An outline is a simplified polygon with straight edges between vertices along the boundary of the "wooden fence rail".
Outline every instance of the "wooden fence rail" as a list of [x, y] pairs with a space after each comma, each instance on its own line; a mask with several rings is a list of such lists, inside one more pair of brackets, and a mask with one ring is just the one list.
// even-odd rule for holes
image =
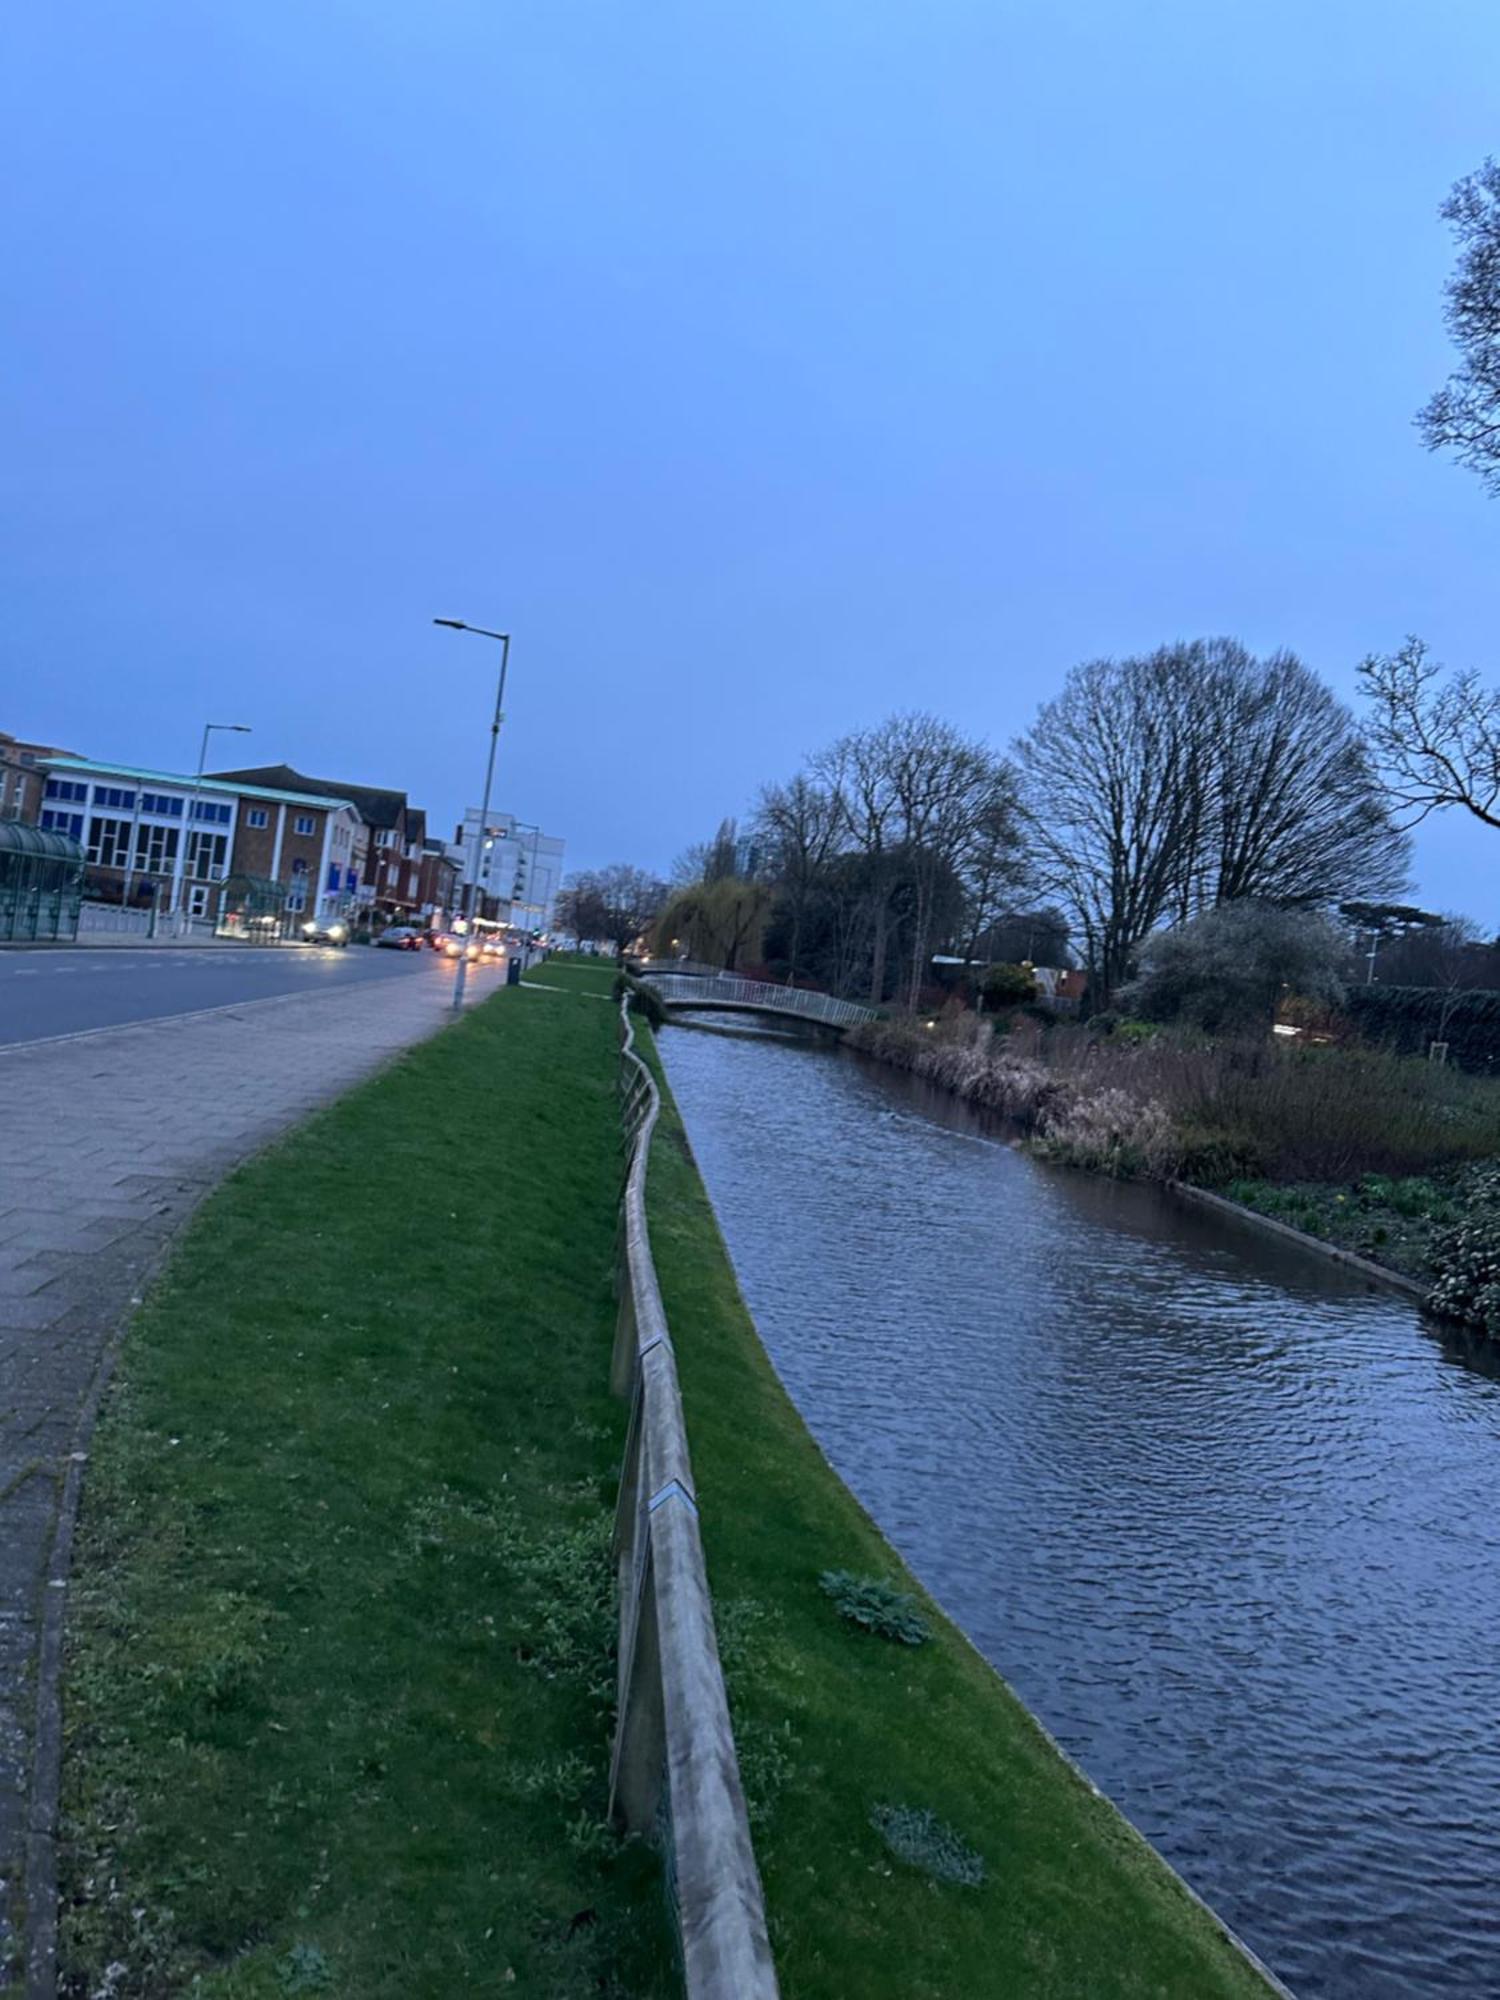
[[614, 1541], [620, 1613], [617, 1722], [611, 1769], [611, 1811], [618, 1824], [643, 1834], [661, 1826], [677, 1914], [688, 2000], [775, 2000], [778, 1991], [718, 1652], [675, 1359], [652, 1257], [645, 1212], [646, 1165], [661, 1103], [654, 1078], [635, 1049], [628, 998], [621, 1001], [620, 1090], [626, 1159], [617, 1271], [619, 1305], [611, 1385], [631, 1406]]

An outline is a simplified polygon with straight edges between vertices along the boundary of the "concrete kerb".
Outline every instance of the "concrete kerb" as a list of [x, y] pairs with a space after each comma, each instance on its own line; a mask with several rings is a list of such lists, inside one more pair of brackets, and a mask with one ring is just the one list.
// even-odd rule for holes
[[1353, 1271], [1376, 1284], [1400, 1293], [1420, 1304], [1425, 1304], [1429, 1288], [1419, 1281], [1376, 1262], [1204, 1188], [1173, 1180], [1164, 1183], [1172, 1194], [1186, 1204], [1201, 1207], [1258, 1230], [1279, 1237]]
[[[43, 1569], [43, 1594], [37, 1646], [31, 1781], [26, 1824], [24, 1933], [26, 2000], [56, 2000], [58, 1927], [57, 1842], [63, 1736], [61, 1684], [70, 1561], [89, 1447], [98, 1413], [134, 1316], [133, 1310], [122, 1319], [104, 1346], [77, 1415], [51, 1542]], [[267, 999], [58, 1037], [0, 1048], [0, 1053], [108, 1034], [127, 1036], [171, 1022], [306, 999], [348, 996], [304, 994], [270, 995]], [[142, 1290], [153, 1283], [190, 1220], [218, 1182], [206, 1182], [164, 1238], [142, 1280]], [[398, 1062], [406, 1050], [397, 1048], [356, 1081], [367, 1082]], [[234, 1161], [237, 1165], [281, 1141], [298, 1120]], [[462, 1018], [443, 1008], [432, 1024], [429, 1038]], [[345, 1092], [306, 1107], [309, 1117]]]

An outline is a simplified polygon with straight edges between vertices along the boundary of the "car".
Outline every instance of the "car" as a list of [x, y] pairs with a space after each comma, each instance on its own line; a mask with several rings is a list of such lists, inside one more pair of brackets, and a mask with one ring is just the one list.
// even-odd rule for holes
[[307, 920], [301, 927], [300, 934], [303, 941], [311, 945], [325, 944], [337, 947], [346, 947], [349, 941], [349, 929], [347, 923], [337, 918]]
[[446, 958], [457, 960], [462, 958], [469, 962], [477, 961], [481, 956], [481, 947], [476, 939], [457, 936], [450, 936], [445, 939], [443, 953]]
[[422, 933], [422, 942], [429, 948], [440, 952], [444, 950], [449, 940], [449, 934], [433, 929]]
[[412, 927], [398, 925], [387, 927], [375, 940], [376, 944], [382, 947], [405, 950], [417, 950], [421, 948], [421, 933]]
[[506, 956], [507, 947], [504, 941], [497, 937], [486, 937], [482, 944], [482, 950], [485, 957], [502, 958]]

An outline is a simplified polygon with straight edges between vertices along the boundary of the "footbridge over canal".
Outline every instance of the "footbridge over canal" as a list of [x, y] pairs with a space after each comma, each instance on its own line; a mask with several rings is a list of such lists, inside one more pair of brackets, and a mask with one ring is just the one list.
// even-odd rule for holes
[[708, 1012], [734, 1011], [799, 1020], [840, 1033], [877, 1015], [872, 1008], [823, 993], [747, 979], [726, 973], [689, 973], [646, 966], [642, 973], [669, 1010]]

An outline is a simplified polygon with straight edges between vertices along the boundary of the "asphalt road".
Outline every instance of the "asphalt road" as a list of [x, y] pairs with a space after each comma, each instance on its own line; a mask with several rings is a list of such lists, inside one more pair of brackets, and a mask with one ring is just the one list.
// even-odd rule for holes
[[[421, 978], [450, 984], [456, 967], [431, 952], [412, 953], [353, 946], [343, 949], [302, 947], [232, 948], [117, 947], [0, 952], [0, 1049], [123, 1025], [224, 1008], [288, 994], [326, 992], [332, 987], [384, 980]], [[491, 985], [497, 975], [490, 969], [469, 968], [471, 979]]]

